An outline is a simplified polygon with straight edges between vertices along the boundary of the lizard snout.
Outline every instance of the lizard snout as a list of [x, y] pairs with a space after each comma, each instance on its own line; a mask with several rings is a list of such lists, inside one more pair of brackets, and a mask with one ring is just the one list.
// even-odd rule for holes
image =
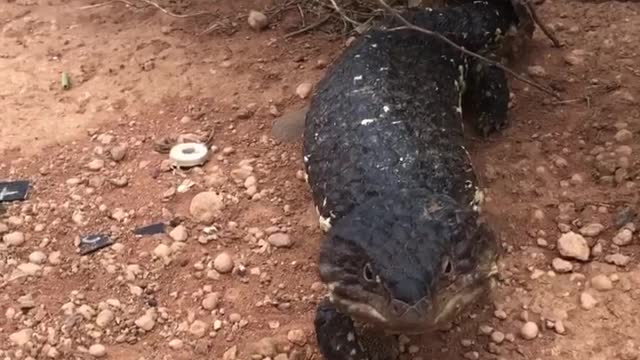
[[428, 299], [423, 299], [412, 305], [405, 302], [397, 299], [392, 299], [390, 306], [391, 310], [394, 316], [405, 319], [411, 321], [420, 319], [424, 319], [428, 314], [430, 308]]

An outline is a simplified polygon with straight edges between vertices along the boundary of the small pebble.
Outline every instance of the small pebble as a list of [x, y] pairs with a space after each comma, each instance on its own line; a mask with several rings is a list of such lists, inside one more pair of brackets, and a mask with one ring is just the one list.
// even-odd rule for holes
[[539, 332], [539, 330], [538, 326], [535, 322], [529, 321], [524, 324], [520, 330], [520, 333], [522, 337], [526, 340], [531, 340], [537, 337]]
[[179, 242], [183, 242], [187, 240], [188, 236], [187, 228], [183, 225], [178, 225], [178, 226], [171, 230], [169, 234], [170, 237], [174, 240]]
[[175, 350], [179, 350], [183, 348], [184, 343], [182, 340], [178, 339], [173, 339], [169, 341], [168, 345], [171, 349]]
[[17, 232], [12, 232], [4, 235], [3, 238], [3, 242], [9, 246], [18, 246], [22, 245], [25, 241], [25, 238], [24, 233], [16, 231]]
[[581, 307], [585, 310], [589, 310], [593, 309], [596, 305], [597, 301], [593, 296], [586, 292], [582, 292], [580, 296], [580, 303]]
[[591, 284], [593, 288], [599, 291], [607, 291], [613, 289], [613, 284], [610, 278], [605, 275], [597, 275], [591, 279]]
[[280, 233], [274, 233], [267, 238], [267, 242], [268, 242], [272, 245], [279, 248], [283, 247], [286, 248], [291, 247], [293, 244], [292, 238], [288, 234]]
[[633, 234], [631, 230], [626, 228], [623, 228], [616, 234], [612, 240], [613, 243], [618, 246], [625, 246], [630, 244], [632, 240]]
[[98, 358], [106, 356], [107, 352], [105, 346], [101, 344], [94, 344], [90, 346], [89, 350], [89, 354], [94, 357]]
[[259, 31], [263, 30], [267, 27], [269, 22], [267, 16], [261, 12], [253, 10], [250, 11], [250, 12], [247, 20], [250, 27], [255, 30]]
[[491, 340], [497, 344], [501, 344], [505, 339], [505, 334], [499, 331], [494, 331], [491, 335]]
[[560, 258], [554, 258], [552, 261], [552, 266], [555, 271], [559, 273], [567, 273], [572, 271], [573, 270], [573, 266], [571, 262], [565, 260]]
[[580, 228], [579, 232], [581, 235], [591, 237], [595, 237], [602, 233], [602, 232], [605, 228], [603, 224], [597, 223], [590, 223]]
[[582, 235], [570, 231], [561, 235], [557, 242], [557, 247], [559, 252], [563, 257], [576, 259], [586, 261], [589, 259], [590, 249], [587, 242]]
[[310, 83], [306, 82], [297, 86], [296, 90], [296, 94], [302, 99], [306, 99], [311, 94], [313, 87], [314, 86]]
[[220, 273], [228, 273], [232, 270], [234, 265], [233, 262], [231, 255], [230, 256], [227, 252], [223, 252], [218, 255], [215, 257], [213, 265], [214, 269]]

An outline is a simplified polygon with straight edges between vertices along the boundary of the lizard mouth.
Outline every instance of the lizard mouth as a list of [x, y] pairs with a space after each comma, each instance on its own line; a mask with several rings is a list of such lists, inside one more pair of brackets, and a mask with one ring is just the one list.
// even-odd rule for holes
[[493, 258], [490, 263], [478, 268], [475, 273], [460, 276], [456, 281], [447, 287], [439, 290], [436, 295], [431, 298], [422, 300], [402, 313], [394, 311], [390, 296], [368, 291], [358, 286], [346, 286], [337, 281], [328, 284], [330, 301], [336, 308], [354, 319], [380, 328], [390, 333], [418, 334], [438, 329], [450, 321], [494, 286], [498, 267]]

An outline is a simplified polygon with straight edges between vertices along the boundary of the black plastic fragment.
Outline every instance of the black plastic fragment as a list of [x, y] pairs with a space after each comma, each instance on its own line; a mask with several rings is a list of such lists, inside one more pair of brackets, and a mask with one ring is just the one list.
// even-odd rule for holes
[[87, 235], [81, 238], [80, 245], [80, 255], [86, 255], [111, 245], [115, 242], [107, 235], [103, 234], [93, 234], [91, 235]]
[[23, 201], [27, 198], [28, 193], [30, 186], [30, 181], [26, 180], [21, 180], [17, 181], [12, 181], [0, 182], [0, 202]]
[[144, 226], [138, 228], [133, 231], [135, 235], [141, 236], [148, 235], [152, 235], [157, 234], [164, 233], [166, 228], [166, 224], [161, 222], [160, 223], [156, 223]]

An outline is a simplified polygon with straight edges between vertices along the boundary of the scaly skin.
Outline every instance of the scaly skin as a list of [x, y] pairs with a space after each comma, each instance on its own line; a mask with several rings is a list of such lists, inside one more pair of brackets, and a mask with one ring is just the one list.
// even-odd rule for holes
[[[356, 333], [353, 319], [394, 333], [420, 333], [431, 330], [449, 320], [486, 291], [495, 272], [496, 246], [493, 233], [479, 218], [482, 196], [463, 140], [462, 97], [467, 92], [478, 114], [473, 126], [485, 136], [506, 126], [509, 94], [505, 76], [500, 70], [471, 60], [459, 51], [433, 38], [411, 30], [386, 31], [370, 30], [353, 43], [334, 64], [316, 88], [306, 118], [303, 144], [304, 162], [312, 195], [327, 234], [322, 244], [319, 262], [320, 277], [330, 288], [329, 298], [318, 307], [315, 324], [318, 342], [322, 353], [329, 360], [377, 358], [366, 350]], [[443, 34], [471, 51], [486, 53], [499, 45], [503, 35], [519, 24], [510, 0], [471, 1], [451, 8], [407, 12], [403, 15], [414, 24]], [[401, 25], [396, 19], [390, 19], [385, 26], [391, 28]]]

